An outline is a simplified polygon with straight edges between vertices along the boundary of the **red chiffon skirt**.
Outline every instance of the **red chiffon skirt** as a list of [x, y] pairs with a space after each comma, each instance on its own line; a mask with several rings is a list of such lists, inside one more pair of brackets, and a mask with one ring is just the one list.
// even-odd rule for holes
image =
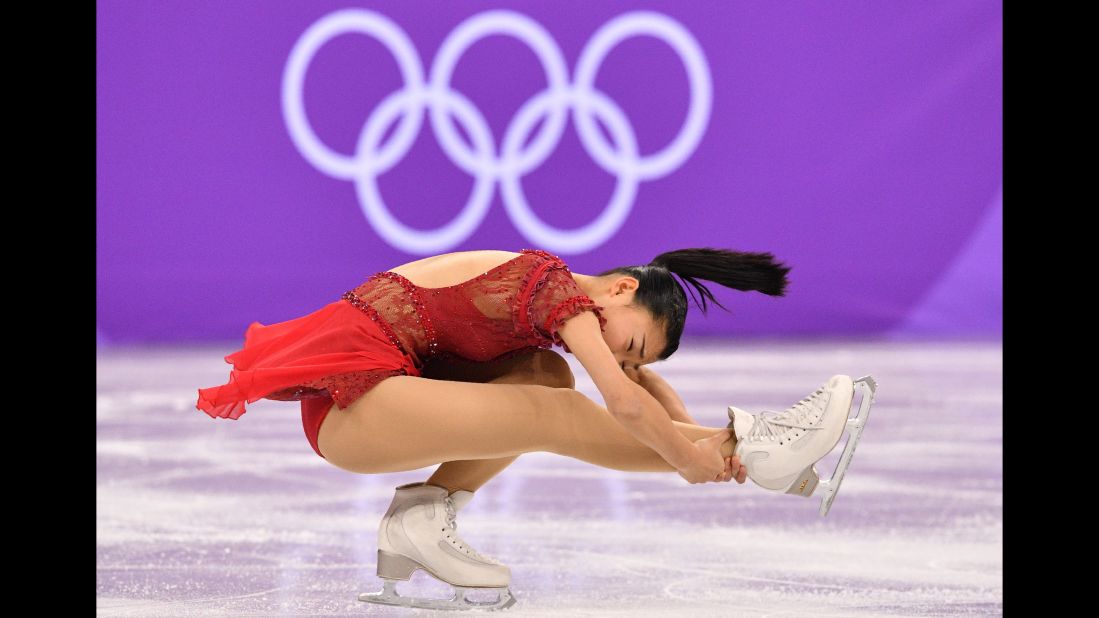
[[413, 360], [392, 343], [385, 332], [370, 315], [341, 299], [305, 316], [266, 326], [254, 321], [246, 330], [243, 348], [225, 357], [225, 361], [233, 365], [227, 384], [198, 389], [197, 408], [213, 418], [237, 419], [246, 412], [246, 404], [264, 398], [284, 401], [301, 400], [304, 432], [315, 451], [322, 456], [316, 443], [316, 436], [324, 416], [334, 402], [344, 408], [383, 379], [395, 375], [421, 375]]

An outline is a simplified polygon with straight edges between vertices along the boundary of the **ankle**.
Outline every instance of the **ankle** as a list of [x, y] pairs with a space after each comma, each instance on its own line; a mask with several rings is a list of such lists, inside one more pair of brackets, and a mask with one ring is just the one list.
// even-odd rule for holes
[[722, 443], [720, 447], [720, 451], [723, 457], [728, 457], [732, 456], [735, 452], [736, 447], [737, 443], [735, 436], [734, 436]]
[[425, 482], [426, 485], [430, 485], [443, 488], [447, 490], [447, 496], [452, 495], [456, 492], [461, 490], [463, 488], [457, 487], [449, 487], [443, 484], [435, 482]]

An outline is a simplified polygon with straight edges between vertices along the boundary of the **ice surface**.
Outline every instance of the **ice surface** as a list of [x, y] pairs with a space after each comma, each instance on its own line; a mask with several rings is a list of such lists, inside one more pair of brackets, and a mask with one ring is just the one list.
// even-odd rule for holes
[[[725, 427], [727, 407], [782, 410], [836, 373], [873, 374], [880, 384], [876, 404], [829, 517], [818, 517], [819, 500], [769, 494], [751, 483], [688, 484], [674, 473], [628, 473], [546, 453], [528, 453], [482, 488], [459, 516], [460, 533], [473, 547], [510, 565], [517, 602], [509, 614], [541, 616], [917, 616], [1002, 614], [1003, 583], [1002, 416], [1002, 347], [1001, 343], [685, 342], [673, 359], [652, 366], [676, 388], [694, 417], [704, 425]], [[223, 384], [229, 371], [221, 357], [237, 348], [231, 345], [180, 348], [97, 349], [97, 616], [410, 615], [410, 610], [362, 604], [356, 594], [382, 588], [375, 574], [377, 526], [398, 484], [426, 479], [433, 468], [383, 475], [356, 475], [331, 466], [313, 452], [304, 438], [297, 403], [259, 401], [240, 420], [212, 419], [194, 408], [196, 388]], [[419, 572], [397, 587], [402, 594], [444, 594], [448, 587]], [[599, 402], [598, 392], [575, 359], [566, 355], [577, 377], [577, 388]], [[838, 458], [838, 447], [820, 470], [827, 476]]]

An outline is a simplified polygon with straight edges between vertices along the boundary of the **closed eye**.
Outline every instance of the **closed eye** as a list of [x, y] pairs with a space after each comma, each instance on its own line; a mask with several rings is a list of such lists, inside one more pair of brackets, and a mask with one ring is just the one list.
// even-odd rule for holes
[[[645, 339], [643, 338], [641, 350], [638, 354], [639, 359], [642, 361], [644, 360]], [[631, 337], [631, 341], [627, 351], [629, 351], [633, 349], [635, 339]], [[634, 369], [638, 368], [638, 364], [634, 364]]]
[[[630, 344], [627, 349], [627, 351], [631, 351], [633, 347], [634, 343], [634, 338], [631, 338], [631, 340]], [[624, 372], [625, 368], [625, 361], [623, 361], [620, 365]], [[634, 371], [638, 369], [638, 365], [634, 363], [633, 367]]]

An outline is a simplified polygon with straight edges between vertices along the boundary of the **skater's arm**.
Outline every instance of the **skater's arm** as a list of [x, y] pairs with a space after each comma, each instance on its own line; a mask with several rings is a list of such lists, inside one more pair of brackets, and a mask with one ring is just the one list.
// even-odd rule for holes
[[663, 406], [671, 420], [698, 425], [700, 424], [689, 415], [684, 403], [668, 382], [655, 372], [645, 367], [641, 366], [636, 369], [627, 367], [625, 371], [632, 380], [641, 386]]
[[600, 326], [595, 315], [590, 312], [584, 312], [567, 320], [558, 330], [560, 337], [568, 346], [572, 354], [581, 362], [603, 397], [608, 411], [617, 420], [637, 439], [654, 450], [672, 466], [682, 470], [700, 456], [698, 447], [677, 430], [660, 402], [641, 386], [627, 377], [602, 337]]

